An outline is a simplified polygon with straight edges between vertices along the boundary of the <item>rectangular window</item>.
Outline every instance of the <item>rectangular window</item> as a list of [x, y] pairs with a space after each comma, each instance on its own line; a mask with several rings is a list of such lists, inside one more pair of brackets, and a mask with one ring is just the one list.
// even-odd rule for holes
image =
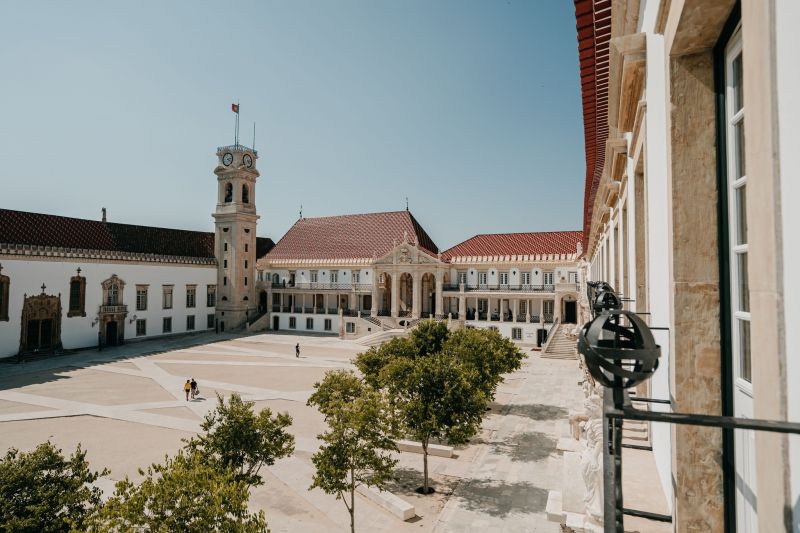
[[248, 267], [248, 260], [245, 260], [244, 263], [244, 268], [247, 269]]
[[246, 276], [244, 279], [244, 285], [247, 286], [248, 284], [248, 279]]
[[224, 259], [223, 262], [223, 268], [227, 268], [228, 264], [227, 266], [227, 259]]
[[196, 305], [196, 285], [187, 285], [186, 290], [186, 308], [194, 308]]
[[207, 329], [213, 329], [215, 326], [215, 315], [213, 314], [208, 314], [207, 317]]
[[226, 241], [224, 244], [224, 251], [227, 251], [228, 249], [228, 244]]
[[524, 316], [527, 312], [527, 300], [520, 300], [519, 303], [519, 313]]
[[544, 281], [544, 285], [553, 285], [554, 274], [553, 271], [548, 271], [543, 273]]
[[306, 329], [309, 330], [313, 330], [314, 326], [314, 319], [312, 318], [307, 318], [306, 321]]
[[162, 327], [162, 332], [165, 333], [170, 333], [172, 330], [172, 318], [170, 317], [165, 317], [163, 318]]
[[332, 323], [331, 319], [325, 319], [324, 322], [324, 330], [327, 331], [331, 331], [332, 327]]
[[249, 246], [246, 242], [245, 244], [245, 253], [247, 253], [249, 249]]
[[352, 274], [352, 282], [355, 283], [359, 283], [360, 281], [360, 271], [353, 271]]
[[223, 285], [226, 286], [227, 286], [227, 277], [223, 277]]
[[72, 312], [76, 312], [80, 311], [81, 289], [81, 284], [79, 280], [75, 280], [70, 282], [70, 288], [69, 311]]
[[207, 307], [215, 307], [216, 301], [216, 285], [207, 285]]
[[338, 276], [339, 272], [337, 271], [332, 271], [334, 270], [330, 271], [330, 282], [333, 283], [338, 283]]
[[524, 285], [529, 285], [530, 283], [530, 272], [522, 272], [521, 275], [521, 284]]
[[187, 331], [191, 331], [195, 330], [195, 317], [194, 315], [190, 315], [186, 317], [187, 321], [186, 324], [186, 329]]
[[136, 311], [143, 311], [147, 310], [148, 290], [148, 286], [137, 286], [136, 291]]
[[146, 334], [146, 319], [137, 319], [136, 322], [136, 336], [145, 336]]
[[163, 288], [163, 292], [162, 305], [163, 309], [171, 309], [173, 306], [173, 286], [169, 285], [165, 285]]
[[289, 317], [289, 328], [292, 329], [296, 329], [296, 317]]
[[487, 277], [487, 272], [479, 272], [479, 277], [478, 281], [480, 285], [486, 285], [488, 276]]
[[310, 271], [310, 282], [315, 283], [319, 282], [318, 281], [318, 271], [314, 270]]
[[346, 325], [346, 332], [349, 333], [355, 333], [355, 323], [351, 322], [347, 322]]
[[512, 339], [515, 340], [522, 340], [522, 328], [517, 327], [513, 327], [515, 328], [512, 328]]
[[569, 283], [575, 284], [576, 282], [577, 284], [577, 272], [570, 272], [568, 273], [568, 277]]
[[499, 281], [500, 285], [508, 285], [508, 279], [509, 277], [508, 272], [501, 272], [499, 275]]
[[467, 272], [465, 271], [462, 271], [458, 272], [458, 283], [461, 284], [466, 284], [467, 282]]

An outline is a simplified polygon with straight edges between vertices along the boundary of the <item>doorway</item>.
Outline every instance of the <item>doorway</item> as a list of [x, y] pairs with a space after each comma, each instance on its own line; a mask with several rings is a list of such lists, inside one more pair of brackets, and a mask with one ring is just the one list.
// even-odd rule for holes
[[116, 346], [118, 343], [118, 329], [116, 321], [110, 321], [106, 323], [105, 334], [105, 342], [107, 346]]
[[51, 348], [52, 326], [52, 319], [43, 319], [39, 320], [29, 320], [27, 326], [27, 351], [35, 351], [47, 349]]
[[564, 301], [564, 318], [563, 323], [575, 324], [577, 321], [577, 309], [575, 301]]
[[265, 291], [261, 291], [259, 299], [259, 313], [263, 313], [267, 311], [267, 292]]
[[280, 323], [280, 317], [278, 316], [274, 316], [273, 319], [273, 327], [272, 329], [276, 331], [280, 329], [279, 327]]

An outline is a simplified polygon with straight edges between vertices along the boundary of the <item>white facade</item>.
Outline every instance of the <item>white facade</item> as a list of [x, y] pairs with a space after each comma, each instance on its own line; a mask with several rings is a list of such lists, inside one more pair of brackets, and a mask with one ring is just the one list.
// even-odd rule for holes
[[[163, 318], [172, 317], [170, 334], [187, 333], [187, 316], [194, 316], [194, 331], [207, 330], [208, 316], [214, 314], [214, 307], [207, 307], [207, 287], [216, 285], [216, 265], [185, 265], [132, 262], [108, 262], [70, 261], [50, 259], [25, 259], [0, 255], [3, 275], [9, 277], [9, 320], [0, 322], [0, 357], [16, 355], [20, 347], [21, 318], [24, 297], [41, 294], [43, 283], [47, 295], [60, 295], [62, 311], [61, 320], [61, 339], [64, 350], [98, 346], [98, 314], [104, 296], [101, 283], [115, 274], [125, 283], [121, 296], [121, 304], [127, 307], [127, 315], [123, 323], [125, 342], [164, 335]], [[86, 280], [84, 316], [68, 316], [71, 277], [76, 275], [77, 268]], [[137, 310], [136, 286], [148, 286], [147, 310]], [[163, 286], [172, 286], [172, 309], [163, 309]], [[187, 309], [186, 292], [187, 285], [195, 285], [195, 307]], [[137, 335], [136, 320], [146, 320], [146, 335]]]

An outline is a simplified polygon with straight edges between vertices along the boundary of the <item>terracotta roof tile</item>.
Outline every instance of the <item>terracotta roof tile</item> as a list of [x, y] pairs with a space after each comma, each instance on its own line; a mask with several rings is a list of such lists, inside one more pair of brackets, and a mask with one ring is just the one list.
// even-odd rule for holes
[[304, 218], [297, 221], [264, 258], [265, 261], [285, 261], [370, 259], [374, 256], [380, 257], [389, 252], [396, 242], [401, 242], [407, 233], [409, 242], [418, 242], [420, 247], [435, 256], [439, 249], [409, 211], [398, 211], [313, 218]]
[[[94, 250], [204, 258], [214, 258], [214, 233], [123, 224], [4, 209], [0, 209], [0, 243], [45, 246], [61, 248]], [[275, 245], [270, 238], [257, 238], [257, 253], [265, 253]]]
[[559, 231], [557, 232], [539, 232], [477, 235], [449, 249], [442, 253], [442, 260], [447, 261], [459, 257], [515, 256], [557, 254], [575, 254], [583, 235], [581, 231]]

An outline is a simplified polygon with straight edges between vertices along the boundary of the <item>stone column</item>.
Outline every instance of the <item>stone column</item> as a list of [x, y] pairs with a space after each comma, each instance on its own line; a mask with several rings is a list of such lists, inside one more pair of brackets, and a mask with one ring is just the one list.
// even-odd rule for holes
[[539, 323], [542, 324], [544, 323], [544, 315], [543, 311], [544, 307], [543, 305], [544, 299], [540, 299], [539, 314]]
[[444, 315], [443, 302], [443, 278], [442, 280], [443, 274], [438, 271], [436, 275], [435, 288], [435, 307], [434, 314]]
[[466, 320], [466, 298], [463, 294], [458, 297], [458, 306], [459, 320]]
[[391, 276], [391, 315], [394, 319], [398, 317], [399, 301], [399, 274], [395, 273]]
[[502, 297], [498, 299], [498, 313], [500, 321], [501, 322], [505, 322], [505, 315], [503, 309], [503, 299]]
[[512, 313], [512, 321], [516, 323], [517, 319], [519, 308], [519, 302], [518, 298], [513, 300]]
[[411, 318], [415, 319], [420, 317], [421, 283], [421, 276], [418, 272], [412, 273], [412, 309]]
[[379, 275], [376, 270], [374, 273], [374, 277], [372, 281], [371, 300], [371, 316], [377, 316], [380, 309], [378, 299], [379, 301], [379, 290], [378, 285]]

